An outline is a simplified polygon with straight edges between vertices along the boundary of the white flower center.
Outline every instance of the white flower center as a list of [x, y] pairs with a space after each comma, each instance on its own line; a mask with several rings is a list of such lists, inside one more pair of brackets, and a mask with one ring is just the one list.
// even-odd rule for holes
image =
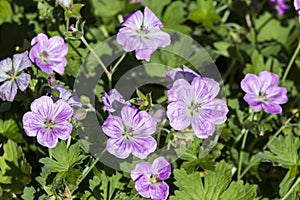
[[122, 136], [126, 139], [129, 140], [133, 135], [133, 128], [128, 128], [123, 132]]
[[193, 101], [189, 107], [189, 110], [192, 116], [193, 114], [194, 116], [194, 114], [199, 112], [201, 108], [201, 104], [199, 103], [195, 103]]
[[55, 125], [55, 121], [48, 117], [48, 119], [47, 117], [44, 123], [46, 129], [50, 129], [50, 130], [54, 128]]

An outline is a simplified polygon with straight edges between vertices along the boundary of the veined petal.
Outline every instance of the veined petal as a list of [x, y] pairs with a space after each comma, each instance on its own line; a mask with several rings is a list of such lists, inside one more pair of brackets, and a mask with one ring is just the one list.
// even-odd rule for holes
[[15, 54], [13, 57], [13, 65], [15, 72], [16, 73], [21, 71], [26, 68], [30, 67], [32, 64], [28, 56], [28, 52], [26, 50], [26, 52], [18, 54]]
[[126, 18], [124, 22], [121, 24], [122, 26], [131, 27], [132, 29], [139, 30], [141, 28], [143, 21], [143, 15], [141, 11], [139, 10], [135, 12]]
[[56, 101], [53, 107], [52, 111], [51, 116], [55, 121], [55, 122], [59, 124], [60, 123], [65, 121], [72, 117], [73, 113], [73, 109], [71, 107], [65, 100], [61, 99], [57, 100], [59, 101]]
[[118, 138], [111, 138], [107, 140], [106, 148], [108, 152], [114, 155], [119, 158], [124, 159], [128, 157], [132, 151], [132, 146], [131, 141], [128, 141], [126, 140], [122, 137]]
[[52, 131], [48, 129], [40, 129], [38, 133], [37, 134], [37, 140], [40, 145], [41, 143], [41, 145], [46, 147], [51, 148], [55, 147], [58, 141], [58, 139], [56, 135], [52, 133]]
[[188, 111], [188, 107], [184, 102], [179, 101], [175, 102], [174, 102], [168, 105], [167, 110], [167, 115], [170, 121], [170, 126], [176, 130], [182, 130], [186, 128], [190, 125], [191, 121], [191, 114], [189, 110]]
[[49, 63], [49, 65], [51, 65], [52, 70], [58, 73], [59, 74], [63, 74], [65, 70], [65, 68], [67, 64], [67, 60], [65, 57], [61, 58], [60, 58], [59, 62], [52, 62], [52, 64], [50, 60], [48, 61]]
[[70, 137], [72, 130], [72, 125], [71, 123], [67, 121], [62, 121], [64, 122], [57, 123], [52, 130], [52, 134], [55, 134], [59, 139], [64, 140], [68, 139]]
[[135, 54], [137, 59], [139, 60], [143, 60], [144, 59], [148, 62], [149, 62], [151, 58], [151, 54], [157, 49], [153, 48], [143, 47], [145, 48], [140, 48], [135, 50]]
[[47, 51], [50, 56], [53, 57], [58, 57], [60, 58], [65, 56], [68, 52], [68, 47], [64, 40], [61, 37], [57, 36], [53, 36], [55, 37], [51, 37], [49, 40]]
[[129, 28], [125, 27], [126, 28], [121, 28], [118, 33], [116, 38], [117, 42], [123, 46], [124, 51], [129, 52], [134, 50], [137, 49], [141, 42], [141, 38], [138, 35], [136, 30], [133, 30]]
[[6, 73], [9, 72], [11, 69], [12, 71], [12, 62], [11, 58], [7, 58], [1, 61], [0, 62], [0, 82], [6, 81], [5, 80], [10, 78], [10, 76]]
[[268, 101], [278, 104], [284, 104], [288, 101], [287, 92], [286, 88], [282, 87], [273, 87], [275, 88], [270, 88], [268, 91], [267, 95]]
[[250, 106], [251, 107], [256, 111], [260, 111], [262, 108], [262, 103], [258, 98], [256, 94], [250, 93], [252, 94], [246, 94], [243, 99], [247, 102]]
[[4, 101], [8, 101], [12, 102], [14, 99], [17, 93], [17, 85], [14, 81], [10, 80], [6, 81], [0, 86], [0, 98]]
[[241, 87], [244, 92], [248, 93], [252, 93], [258, 95], [260, 91], [261, 85], [259, 78], [255, 75], [253, 74], [247, 74], [243, 80], [241, 82]]
[[118, 116], [109, 115], [102, 126], [102, 129], [104, 133], [108, 136], [113, 138], [117, 138], [121, 137], [123, 132], [124, 132], [124, 126], [121, 118]]
[[282, 112], [282, 110], [281, 106], [275, 103], [271, 102], [263, 102], [262, 104], [262, 108], [263, 108], [265, 112], [272, 114], [278, 114]]
[[147, 158], [150, 153], [154, 152], [157, 146], [156, 140], [152, 137], [151, 136], [147, 137], [141, 137], [137, 138], [135, 137], [130, 141], [132, 145], [132, 154], [137, 157], [141, 159], [143, 159]]
[[152, 11], [147, 7], [145, 7], [144, 12], [144, 16], [143, 25], [146, 27], [154, 27], [158, 26], [160, 28], [164, 27], [163, 26], [162, 22], [158, 19]]
[[202, 105], [201, 109], [203, 109], [202, 112], [206, 112], [208, 116], [210, 116], [213, 120], [215, 124], [221, 124], [225, 122], [227, 118], [226, 116], [229, 110], [225, 101], [221, 99], [217, 99], [217, 98], [207, 103]]
[[191, 86], [186, 80], [182, 79], [179, 79], [174, 82], [172, 87], [168, 92], [168, 99], [170, 102], [183, 101], [186, 105], [190, 105], [195, 99], [195, 96], [193, 90]]
[[300, 8], [300, 0], [294, 0], [294, 6], [296, 11], [298, 11]]
[[134, 138], [136, 135], [136, 137], [149, 136], [156, 132], [156, 122], [148, 112], [144, 111], [140, 111], [141, 112], [137, 112], [139, 113], [135, 115], [133, 119], [136, 125], [135, 126], [133, 134], [134, 134]]
[[148, 47], [157, 49], [159, 47], [165, 47], [169, 45], [170, 45], [171, 41], [170, 35], [169, 34], [162, 31], [151, 31], [150, 29], [150, 31], [147, 35], [148, 38], [143, 40], [146, 42], [146, 43]]
[[167, 160], [165, 158], [161, 157], [158, 157], [160, 158], [155, 159], [152, 165], [152, 174], [154, 174], [158, 176], [159, 180], [166, 180], [171, 174], [171, 167]]
[[150, 195], [153, 200], [166, 200], [169, 194], [169, 188], [168, 184], [163, 181], [161, 182], [159, 182], [155, 184], [151, 184], [149, 187], [149, 189]]
[[138, 192], [142, 197], [146, 198], [150, 198], [150, 194], [149, 190], [150, 182], [148, 178], [144, 175], [142, 175], [137, 181], [136, 179], [135, 186], [135, 187]]
[[52, 116], [53, 109], [55, 109], [54, 106], [53, 99], [52, 101], [51, 97], [45, 96], [43, 96], [39, 98], [34, 100], [31, 105], [31, 110], [35, 113], [40, 114], [45, 120], [48, 117]]
[[30, 82], [31, 78], [29, 74], [23, 72], [16, 78], [16, 82], [18, 86], [18, 87], [21, 91], [25, 91], [27, 88]]
[[125, 107], [124, 105], [121, 111], [121, 117], [123, 121], [123, 123], [127, 126], [132, 128], [136, 126], [136, 121], [134, 120], [134, 116], [138, 114], [138, 109], [130, 107], [125, 105]]
[[193, 117], [191, 121], [191, 125], [193, 130], [194, 130], [195, 134], [198, 138], [207, 138], [212, 135], [215, 131], [215, 125], [212, 120], [211, 118], [207, 118], [207, 116], [203, 116], [200, 114], [193, 116]]
[[136, 180], [139, 179], [142, 175], [146, 176], [149, 179], [151, 177], [152, 173], [151, 164], [148, 162], [140, 162], [140, 164], [139, 162], [131, 172], [131, 177], [134, 181], [138, 181]]
[[208, 90], [206, 81], [202, 78], [195, 77], [197, 78], [194, 78], [191, 84], [192, 90], [193, 91], [195, 96], [195, 100], [197, 103], [201, 103], [209, 101], [213, 99], [213, 94], [210, 94]]
[[39, 115], [32, 112], [28, 112], [24, 114], [23, 119], [23, 128], [26, 134], [27, 135], [32, 137], [36, 136], [39, 131], [39, 130], [44, 128], [44, 120], [41, 115], [40, 117]]
[[261, 71], [263, 72], [260, 72], [259, 77], [258, 77], [260, 81], [261, 85], [261, 91], [267, 92], [265, 91], [267, 91], [273, 87], [277, 87], [278, 85], [279, 79], [277, 75], [277, 74], [265, 71]]

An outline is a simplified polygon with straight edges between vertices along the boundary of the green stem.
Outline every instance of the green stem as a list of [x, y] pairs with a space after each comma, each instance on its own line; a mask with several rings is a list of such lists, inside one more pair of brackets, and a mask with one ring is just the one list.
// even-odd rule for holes
[[245, 146], [247, 138], [248, 132], [248, 130], [244, 129], [243, 128], [244, 134], [243, 139], [240, 152], [239, 158], [238, 171], [237, 180], [240, 180], [241, 178], [242, 163], [243, 161], [243, 153]]
[[109, 90], [113, 89], [112, 88], [112, 78], [113, 74], [116, 70], [119, 65], [125, 57], [126, 55], [126, 53], [124, 53], [113, 67], [111, 70], [112, 71], [108, 74], [107, 74], [109, 85]]
[[294, 52], [294, 53], [287, 67], [287, 69], [286, 69], [282, 79], [282, 82], [286, 82], [285, 81], [290, 70], [292, 65], [294, 62], [300, 50], [300, 39], [298, 42], [298, 45], [295, 51]]
[[86, 171], [85, 169], [82, 175], [83, 176], [80, 176], [77, 182], [77, 186], [73, 189], [71, 193], [75, 193], [74, 192], [78, 187], [80, 184], [90, 172], [99, 160], [97, 157], [88, 168]]
[[83, 36], [79, 38], [81, 39], [81, 40], [90, 51], [97, 60], [100, 65], [103, 69], [107, 76], [109, 76], [110, 72], [106, 69], [106, 67], [99, 57], [96, 53], [91, 47], [88, 43]]
[[288, 119], [287, 120], [280, 128], [281, 129], [278, 129], [276, 133], [274, 135], [267, 143], [263, 148], [264, 151], [270, 143], [271, 144], [276, 137], [277, 139], [277, 137], [286, 126], [286, 124], [290, 122], [295, 115], [297, 113], [293, 114], [293, 116], [292, 116]]
[[297, 180], [286, 194], [281, 200], [283, 200], [287, 199], [287, 198], [295, 188], [300, 182], [300, 176]]

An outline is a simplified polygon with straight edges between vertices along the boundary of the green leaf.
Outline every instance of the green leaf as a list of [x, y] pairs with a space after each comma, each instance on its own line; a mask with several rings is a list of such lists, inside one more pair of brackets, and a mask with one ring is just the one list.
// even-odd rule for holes
[[119, 191], [124, 189], [125, 184], [120, 181], [122, 177], [122, 174], [118, 173], [118, 172], [110, 177], [104, 172], [106, 171], [99, 171], [95, 169], [94, 171], [95, 177], [94, 175], [93, 179], [89, 180], [89, 186], [93, 194], [96, 199], [104, 199], [111, 200], [115, 199], [114, 197]]
[[123, 0], [113, 0], [115, 1], [107, 0], [100, 0], [102, 1], [96, 0], [92, 0], [92, 4], [94, 7], [94, 11], [95, 15], [103, 17], [112, 17], [116, 15], [118, 13], [122, 11], [125, 7], [125, 1]]
[[197, 23], [202, 23], [204, 27], [209, 29], [213, 27], [213, 25], [219, 22], [220, 18], [215, 8], [213, 0], [197, 0], [197, 4], [196, 6], [191, 4], [190, 9], [191, 11], [189, 15], [189, 19]]
[[12, 15], [13, 17], [13, 12], [10, 4], [8, 0], [0, 0], [0, 25], [4, 23], [5, 22], [10, 22], [11, 20]]
[[204, 175], [204, 184], [201, 178], [199, 172], [195, 172], [191, 174], [187, 174], [183, 169], [179, 170], [174, 170], [175, 181], [175, 185], [180, 189], [175, 192], [175, 196], [171, 196], [170, 199], [173, 200], [185, 199], [190, 200], [213, 200], [217, 199], [224, 200], [230, 199], [241, 200], [251, 200], [255, 199], [256, 195], [256, 186], [246, 184], [245, 186], [242, 181], [235, 182], [231, 182], [232, 175], [231, 172], [231, 167], [221, 160], [216, 166], [215, 171], [211, 171], [207, 170]]
[[0, 186], [5, 190], [14, 193], [21, 193], [25, 185], [29, 183], [31, 179], [31, 169], [30, 165], [26, 162], [26, 159], [25, 159], [21, 148], [17, 146], [17, 144], [11, 140], [7, 140], [9, 141], [3, 146], [4, 155], [0, 157]]
[[35, 188], [32, 186], [30, 187], [25, 187], [23, 191], [23, 193], [21, 197], [23, 198], [21, 199], [34, 199], [34, 195], [36, 192]]
[[277, 166], [281, 166], [285, 168], [289, 168], [294, 166], [298, 164], [298, 161], [299, 157], [298, 152], [300, 144], [300, 141], [298, 137], [294, 137], [294, 136], [290, 134], [291, 135], [283, 136], [281, 135], [273, 140], [267, 147], [270, 150], [264, 152], [265, 157], [264, 161], [268, 161], [273, 163], [273, 165]]
[[50, 150], [54, 159], [48, 158], [44, 158], [40, 159], [40, 162], [44, 164], [47, 169], [51, 172], [66, 172], [74, 166], [79, 164], [82, 163], [82, 162], [85, 157], [84, 155], [80, 155], [81, 153], [80, 149], [80, 145], [81, 144], [77, 143], [71, 146], [67, 149], [65, 142], [62, 141], [58, 143], [58, 144], [55, 148], [51, 149]]
[[[191, 28], [181, 24], [184, 23], [186, 21], [186, 17], [187, 13], [185, 9], [186, 5], [185, 3], [178, 1], [176, 1], [169, 6], [167, 8], [162, 19], [162, 21], [164, 25], [164, 27], [184, 33], [189, 34], [191, 30]], [[176, 15], [173, 14], [176, 13]]]
[[162, 16], [162, 12], [165, 6], [169, 4], [170, 4], [171, 0], [145, 0], [141, 3], [145, 6], [149, 7], [158, 18], [161, 18]]
[[[291, 167], [281, 182], [279, 186], [279, 193], [282, 198], [289, 190], [293, 184], [296, 177], [298, 171], [296, 166], [292, 167]], [[296, 194], [297, 190], [293, 190], [293, 191], [289, 197], [291, 199], [296, 199]]]
[[16, 142], [20, 143], [24, 143], [25, 141], [23, 135], [23, 134], [19, 129], [19, 128], [15, 120], [11, 119], [5, 120], [4, 121], [0, 119], [0, 134], [9, 139], [11, 139], [15, 141]]

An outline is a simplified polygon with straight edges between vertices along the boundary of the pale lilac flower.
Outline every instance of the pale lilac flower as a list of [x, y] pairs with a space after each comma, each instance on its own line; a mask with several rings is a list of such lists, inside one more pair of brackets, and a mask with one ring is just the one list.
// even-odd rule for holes
[[[201, 76], [189, 68], [187, 66], [183, 65], [183, 68], [175, 68], [171, 70], [167, 70], [166, 73], [166, 80], [172, 83], [177, 80], [180, 79], [184, 79], [191, 83], [195, 77], [201, 77]], [[169, 86], [170, 87], [173, 85]]]
[[112, 154], [119, 158], [123, 159], [128, 157], [131, 153], [138, 158], [143, 159], [147, 157], [151, 153], [155, 151], [157, 145], [155, 139], [151, 136], [156, 130], [156, 121], [152, 118], [150, 114], [145, 111], [139, 111], [138, 109], [127, 106], [123, 106], [119, 116], [109, 115], [105, 121], [102, 127], [103, 130], [106, 135], [109, 136], [106, 147], [107, 151]]
[[76, 108], [82, 107], [82, 105], [79, 98], [73, 93], [64, 88], [62, 85], [58, 84], [56, 84], [53, 88], [59, 91], [60, 93], [59, 98], [64, 100], [67, 101], [70, 106]]
[[31, 43], [32, 47], [29, 54], [30, 59], [44, 72], [48, 74], [50, 74], [54, 71], [60, 74], [63, 74], [66, 66], [67, 64], [66, 54], [68, 53], [68, 47], [67, 45], [61, 37], [57, 36], [51, 37], [49, 40], [46, 34], [41, 33], [32, 39]]
[[287, 94], [287, 90], [283, 87], [279, 87], [278, 84], [279, 79], [277, 75], [271, 72], [263, 71], [257, 76], [253, 74], [247, 74], [241, 82], [241, 87], [244, 92], [246, 92], [244, 99], [250, 106], [252, 108], [256, 111], [260, 111], [262, 108], [266, 112], [272, 114], [278, 114], [282, 112], [282, 109], [280, 105], [286, 103], [288, 100]]
[[169, 45], [171, 40], [170, 39], [170, 35], [160, 30], [163, 26], [162, 22], [160, 21], [148, 7], [145, 7], [144, 12], [144, 17], [140, 10], [139, 10], [127, 17], [121, 25], [125, 27], [120, 29], [117, 35], [117, 42], [123, 46], [124, 51], [128, 52], [135, 51], [136, 58], [140, 60], [144, 59], [149, 62], [151, 54], [158, 48], [161, 47], [165, 47]]
[[23, 128], [26, 134], [31, 137], [37, 137], [38, 143], [45, 147], [52, 148], [56, 146], [58, 139], [65, 140], [69, 138], [72, 131], [72, 124], [67, 120], [73, 116], [73, 110], [68, 103], [64, 100], [60, 99], [54, 103], [51, 97], [46, 96], [42, 96], [32, 102], [31, 107], [31, 111], [26, 113], [23, 117]]
[[162, 157], [158, 157], [160, 158], [155, 159], [152, 165], [148, 162], [141, 162], [137, 164], [135, 168], [131, 171], [131, 177], [135, 182], [135, 187], [138, 192], [142, 197], [147, 198], [151, 198], [154, 200], [166, 200], [169, 194], [169, 188], [168, 184], [163, 181], [167, 179], [168, 179], [171, 173], [171, 167], [169, 163]]
[[168, 92], [168, 99], [170, 103], [167, 108], [167, 115], [170, 121], [170, 126], [176, 130], [182, 130], [191, 126], [194, 131], [196, 136], [200, 138], [206, 138], [214, 134], [216, 124], [222, 124], [227, 120], [226, 115], [228, 112], [228, 108], [225, 101], [221, 99], [216, 98], [219, 92], [220, 88], [218, 83], [212, 79], [208, 78], [195, 77], [191, 83], [184, 79], [179, 79], [175, 81], [172, 88]]
[[300, 0], [294, 0], [294, 5], [295, 9], [298, 13], [299, 17], [299, 23], [300, 21]]
[[22, 71], [26, 68], [30, 67], [32, 64], [28, 57], [28, 52], [23, 52], [25, 53], [15, 54], [13, 57], [13, 61], [11, 58], [7, 58], [1, 61], [0, 62], [0, 83], [3, 82], [1, 86], [0, 87], [0, 98], [4, 101], [8, 101], [12, 102], [17, 94], [17, 90], [18, 88], [22, 91], [26, 90], [29, 84], [31, 78], [30, 75]]
[[71, 0], [58, 0], [58, 4], [59, 3], [63, 5], [68, 8], [70, 6]]
[[274, 5], [276, 10], [279, 16], [280, 14], [280, 16], [284, 15], [284, 14], [289, 8], [289, 4], [288, 6], [285, 2], [285, 0], [269, 0], [270, 3]]
[[111, 112], [120, 111], [124, 105], [126, 105], [130, 106], [130, 104], [127, 100], [126, 102], [124, 98], [116, 89], [111, 89], [108, 94], [104, 92], [102, 98], [104, 105], [104, 110], [108, 110], [106, 111]]

